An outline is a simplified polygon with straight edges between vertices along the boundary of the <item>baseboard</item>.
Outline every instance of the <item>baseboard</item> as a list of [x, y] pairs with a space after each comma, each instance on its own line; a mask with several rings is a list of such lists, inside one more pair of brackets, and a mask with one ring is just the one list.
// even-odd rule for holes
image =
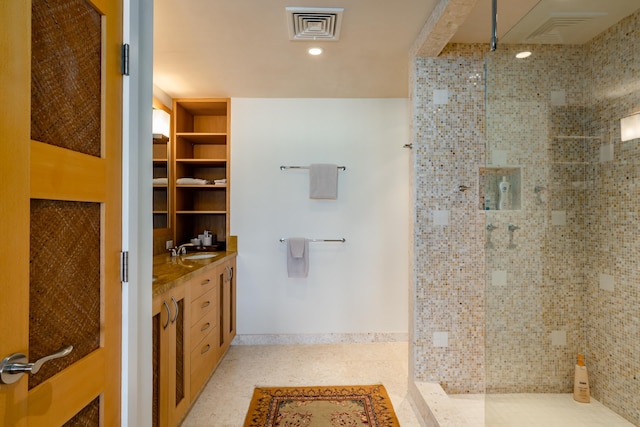
[[280, 345], [303, 344], [333, 344], [356, 343], [395, 342], [408, 342], [408, 333], [358, 333], [336, 334], [328, 333], [330, 334], [237, 334], [231, 345]]

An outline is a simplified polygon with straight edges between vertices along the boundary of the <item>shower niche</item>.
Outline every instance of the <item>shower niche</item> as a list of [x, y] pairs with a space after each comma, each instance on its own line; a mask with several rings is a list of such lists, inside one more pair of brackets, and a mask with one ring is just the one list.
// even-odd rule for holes
[[499, 166], [497, 167], [483, 167], [479, 169], [479, 209], [492, 211], [497, 210], [521, 210], [521, 167], [507, 166]]

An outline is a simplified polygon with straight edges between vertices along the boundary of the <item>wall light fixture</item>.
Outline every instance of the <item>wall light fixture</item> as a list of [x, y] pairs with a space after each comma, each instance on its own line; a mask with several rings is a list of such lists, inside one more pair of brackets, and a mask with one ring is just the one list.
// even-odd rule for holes
[[621, 140], [626, 141], [640, 138], [640, 112], [638, 112], [621, 119]]
[[152, 126], [153, 139], [157, 140], [161, 140], [165, 141], [169, 139], [170, 125], [170, 115], [166, 111], [159, 109], [153, 109]]

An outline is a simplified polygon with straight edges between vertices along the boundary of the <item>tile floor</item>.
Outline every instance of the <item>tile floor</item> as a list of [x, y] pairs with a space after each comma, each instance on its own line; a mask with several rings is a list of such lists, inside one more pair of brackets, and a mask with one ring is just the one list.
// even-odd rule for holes
[[297, 386], [374, 384], [381, 383], [385, 386], [402, 427], [420, 427], [419, 423], [412, 409], [407, 392], [408, 346], [406, 342], [394, 343], [373, 343], [351, 344], [232, 346], [183, 422], [182, 427], [242, 427], [255, 386]]
[[[406, 342], [386, 343], [332, 344], [308, 345], [232, 345], [182, 424], [183, 427], [242, 427], [254, 386], [293, 386], [374, 384], [381, 383], [385, 386], [402, 427], [420, 427], [421, 425], [412, 408], [407, 391], [408, 349]], [[593, 399], [590, 404], [580, 404], [574, 401], [571, 394], [528, 394], [490, 395], [487, 399], [482, 395], [446, 395], [436, 383], [418, 383], [417, 388], [428, 404], [431, 411], [436, 413], [442, 427], [630, 427], [634, 426]]]

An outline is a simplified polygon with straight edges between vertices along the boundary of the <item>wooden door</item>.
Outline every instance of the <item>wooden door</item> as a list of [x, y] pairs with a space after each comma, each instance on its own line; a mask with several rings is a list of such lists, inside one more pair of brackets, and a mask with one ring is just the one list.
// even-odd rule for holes
[[0, 259], [0, 359], [23, 352], [25, 361], [34, 362], [68, 345], [74, 346], [69, 355], [45, 363], [38, 373], [23, 375], [13, 383], [0, 384], [0, 426], [120, 425], [121, 329], [121, 284], [119, 278], [119, 255], [121, 244], [121, 145], [122, 77], [120, 73], [120, 50], [122, 34], [122, 0], [1, 0], [0, 5], [0, 160], [0, 235], [4, 252]]

